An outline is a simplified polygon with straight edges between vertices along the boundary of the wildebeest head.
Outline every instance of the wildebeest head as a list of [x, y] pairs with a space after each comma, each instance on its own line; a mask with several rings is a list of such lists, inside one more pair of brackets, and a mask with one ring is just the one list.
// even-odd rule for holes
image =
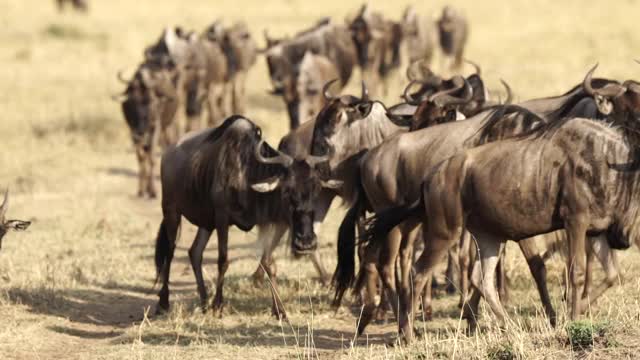
[[588, 94], [594, 97], [597, 108], [600, 113], [607, 115], [617, 124], [636, 131], [640, 131], [640, 83], [632, 80], [627, 80], [622, 84], [610, 83], [600, 88], [594, 88], [592, 84], [592, 76], [598, 65], [596, 64], [587, 74], [583, 82], [583, 87]]
[[3, 238], [9, 230], [21, 231], [25, 230], [29, 227], [30, 223], [29, 221], [15, 220], [6, 220], [6, 214], [9, 204], [9, 193], [7, 188], [4, 194], [4, 199], [2, 205], [0, 205], [0, 249], [1, 247]]
[[379, 28], [373, 23], [376, 19], [375, 14], [371, 13], [366, 3], [361, 8], [356, 17], [350, 22], [349, 26], [352, 36], [353, 41], [356, 47], [358, 60], [360, 66], [365, 67], [369, 64], [370, 58], [374, 55], [370, 48], [373, 40], [374, 41], [382, 39], [383, 35]]
[[237, 22], [226, 31], [224, 40], [227, 45], [232, 51], [234, 55], [236, 70], [241, 71], [247, 71], [255, 63], [257, 55], [257, 49], [256, 44], [251, 35], [245, 22]]
[[253, 190], [259, 192], [269, 192], [279, 189], [282, 203], [287, 207], [287, 213], [289, 213], [292, 238], [292, 249], [295, 254], [301, 255], [314, 251], [317, 247], [317, 238], [313, 228], [314, 220], [314, 201], [319, 195], [323, 188], [336, 189], [343, 185], [341, 181], [329, 179], [323, 171], [318, 170], [318, 166], [330, 160], [330, 153], [323, 156], [308, 156], [304, 159], [294, 159], [288, 155], [278, 151], [276, 156], [266, 158], [263, 154], [263, 148], [264, 140], [260, 140], [254, 151], [256, 159], [263, 164], [276, 164], [281, 166], [284, 171], [273, 177], [252, 185]]
[[176, 98], [170, 78], [172, 73], [167, 70], [160, 68], [156, 68], [147, 64], [142, 64], [136, 72], [133, 78], [129, 81], [124, 80], [119, 72], [120, 81], [126, 82], [127, 86], [123, 94], [122, 108], [125, 119], [130, 129], [134, 144], [143, 148], [148, 148], [151, 146], [153, 131], [149, 131], [150, 128], [154, 128], [157, 120], [163, 110], [162, 105], [167, 101], [175, 102]]
[[[469, 82], [461, 76], [455, 76], [452, 80], [453, 86], [452, 88], [439, 91], [429, 96], [424, 100], [414, 99], [409, 93], [411, 86], [417, 82], [411, 82], [406, 88], [403, 96], [406, 102], [410, 105], [418, 106], [413, 116], [410, 130], [412, 131], [442, 123], [456, 120], [458, 107], [464, 106], [472, 100], [473, 94], [473, 90]], [[460, 93], [457, 97], [455, 93]]]

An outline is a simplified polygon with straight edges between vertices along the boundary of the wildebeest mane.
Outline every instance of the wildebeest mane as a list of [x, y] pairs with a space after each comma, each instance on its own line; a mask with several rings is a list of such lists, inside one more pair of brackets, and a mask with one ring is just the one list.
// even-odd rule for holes
[[[506, 121], [514, 121], [511, 119], [507, 119], [507, 116], [516, 116], [520, 117], [520, 121], [523, 126], [524, 134], [534, 131], [539, 125], [548, 123], [547, 119], [527, 109], [517, 105], [498, 105], [487, 108], [487, 111], [489, 111], [488, 116], [484, 123], [475, 135], [469, 138], [477, 139], [475, 145], [476, 146], [495, 140], [492, 136], [497, 129], [501, 125]], [[507, 137], [514, 137], [519, 136], [522, 134], [513, 134]]]

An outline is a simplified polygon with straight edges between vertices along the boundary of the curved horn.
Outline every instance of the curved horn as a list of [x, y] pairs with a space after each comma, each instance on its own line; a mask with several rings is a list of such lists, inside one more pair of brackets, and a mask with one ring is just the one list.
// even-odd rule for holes
[[606, 97], [616, 97], [620, 95], [626, 91], [625, 87], [617, 84], [608, 84], [603, 87], [598, 89], [593, 88], [592, 83], [592, 76], [599, 64], [597, 62], [594, 66], [586, 75], [583, 82], [583, 87], [588, 94], [592, 96], [598, 95]]
[[407, 86], [404, 91], [403, 94], [403, 98], [407, 104], [416, 106], [420, 104], [422, 102], [418, 99], [414, 99], [409, 93], [409, 91], [414, 84], [420, 83], [420, 82], [416, 80], [412, 80]]
[[369, 99], [369, 93], [364, 80], [362, 80], [361, 87], [362, 91], [361, 92], [361, 100], [364, 101], [368, 101]]
[[503, 105], [509, 105], [511, 104], [513, 99], [513, 95], [511, 87], [509, 86], [507, 82], [502, 79], [500, 79], [501, 82], [505, 88], [505, 89], [507, 96], [507, 97], [504, 102]]
[[8, 187], [5, 191], [4, 195], [4, 199], [2, 204], [0, 207], [0, 220], [4, 218], [6, 214], [7, 208], [8, 210], [9, 200], [9, 190]]
[[289, 167], [293, 162], [293, 158], [288, 155], [278, 151], [278, 156], [268, 158], [262, 157], [261, 150], [265, 141], [264, 139], [261, 139], [257, 146], [255, 147], [254, 152], [256, 160], [261, 163], [266, 164], [277, 164], [281, 165], [285, 167]]
[[306, 159], [305, 160], [310, 167], [314, 167], [318, 165], [329, 161], [335, 152], [335, 149], [333, 145], [329, 143], [329, 145], [328, 143], [329, 148], [326, 154], [321, 156], [318, 156], [308, 155]]
[[476, 63], [468, 59], [465, 59], [464, 62], [474, 67], [476, 75], [481, 76], [481, 67]]
[[[435, 102], [440, 107], [462, 105], [471, 101], [473, 96], [473, 90], [471, 86], [467, 80], [461, 76], [455, 76], [452, 80], [456, 86], [454, 88], [447, 90], [443, 90], [430, 96], [429, 100]], [[460, 97], [455, 97], [450, 94], [452, 94], [464, 88], [463, 95]]]
[[123, 75], [123, 71], [122, 70], [118, 70], [117, 75], [117, 79], [123, 83], [123, 84], [128, 85], [131, 80], [126, 80]]
[[329, 89], [333, 83], [337, 82], [338, 81], [337, 77], [336, 79], [331, 80], [324, 85], [322, 91], [324, 97], [326, 101], [330, 101], [335, 99], [335, 97], [330, 94]]

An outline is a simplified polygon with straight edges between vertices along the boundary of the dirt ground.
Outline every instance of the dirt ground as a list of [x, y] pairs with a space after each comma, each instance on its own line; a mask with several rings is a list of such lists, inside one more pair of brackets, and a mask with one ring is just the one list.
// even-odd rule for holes
[[[292, 34], [326, 15], [341, 19], [357, 9], [360, 2], [283, 0], [203, 1], [91, 0], [89, 14], [57, 13], [54, 1], [32, 0], [16, 1], [0, 0], [0, 107], [2, 146], [0, 154], [0, 189], [11, 188], [10, 217], [34, 221], [27, 232], [7, 234], [0, 252], [0, 359], [206, 359], [355, 358], [509, 358], [505, 354], [520, 358], [635, 358], [640, 349], [639, 254], [635, 247], [622, 254], [620, 285], [610, 289], [585, 318], [604, 327], [591, 350], [574, 350], [568, 341], [564, 306], [561, 296], [562, 260], [551, 261], [549, 275], [553, 300], [561, 315], [558, 328], [548, 327], [526, 265], [516, 246], [509, 246], [508, 264], [511, 294], [507, 309], [514, 324], [505, 331], [496, 329], [486, 310], [476, 336], [466, 336], [455, 297], [438, 292], [433, 322], [419, 322], [425, 336], [411, 346], [386, 346], [396, 338], [394, 322], [370, 325], [367, 336], [353, 342], [359, 308], [345, 306], [336, 314], [329, 307], [332, 290], [320, 284], [309, 261], [292, 259], [284, 245], [277, 253], [280, 292], [291, 322], [279, 322], [271, 317], [268, 284], [254, 285], [249, 277], [257, 265], [256, 234], [232, 230], [230, 242], [232, 260], [225, 285], [226, 306], [222, 319], [200, 311], [187, 251], [196, 232], [191, 225], [184, 225], [172, 271], [171, 313], [155, 317], [153, 246], [160, 218], [160, 202], [135, 197], [137, 165], [119, 105], [109, 98], [124, 89], [114, 75], [122, 68], [128, 76], [141, 60], [144, 47], [157, 39], [163, 27], [176, 24], [199, 31], [219, 17], [228, 22], [244, 19], [261, 45], [263, 28], [275, 36]], [[509, 81], [519, 100], [558, 94], [579, 83], [591, 65], [600, 61], [599, 75], [623, 80], [639, 78], [640, 67], [631, 60], [639, 57], [640, 32], [635, 31], [640, 5], [636, 0], [609, 2], [581, 1], [465, 1], [451, 2], [465, 11], [472, 24], [467, 56], [482, 65], [490, 89], [500, 89], [499, 78]], [[282, 102], [270, 96], [265, 61], [260, 57], [248, 80], [248, 117], [260, 124], [272, 146], [287, 132], [288, 122]], [[323, 258], [329, 271], [335, 266], [336, 230], [344, 212], [337, 202], [320, 235]], [[215, 281], [217, 248], [214, 235], [205, 254], [205, 274], [209, 287]], [[371, 6], [398, 20], [408, 1], [371, 1]], [[391, 83], [385, 103], [396, 103], [404, 82], [400, 73]], [[446, 2], [439, 0], [415, 4], [420, 14], [436, 14]], [[346, 91], [357, 92], [358, 73]]]

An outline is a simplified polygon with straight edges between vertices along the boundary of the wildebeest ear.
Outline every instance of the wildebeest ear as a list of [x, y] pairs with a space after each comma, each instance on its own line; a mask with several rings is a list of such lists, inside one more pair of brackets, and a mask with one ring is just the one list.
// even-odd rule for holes
[[276, 176], [274, 177], [269, 178], [262, 182], [253, 184], [251, 186], [252, 189], [257, 192], [264, 193], [270, 192], [274, 190], [278, 187], [280, 182], [280, 178]]
[[7, 229], [12, 229], [18, 231], [23, 231], [27, 229], [31, 223], [30, 221], [14, 220], [9, 220], [5, 222], [3, 226]]
[[331, 179], [326, 181], [321, 181], [321, 184], [323, 188], [331, 189], [335, 190], [339, 189], [343, 186], [344, 182], [340, 180]]
[[613, 103], [608, 98], [601, 95], [595, 95], [595, 101], [599, 112], [605, 115], [610, 115], [613, 110]]

